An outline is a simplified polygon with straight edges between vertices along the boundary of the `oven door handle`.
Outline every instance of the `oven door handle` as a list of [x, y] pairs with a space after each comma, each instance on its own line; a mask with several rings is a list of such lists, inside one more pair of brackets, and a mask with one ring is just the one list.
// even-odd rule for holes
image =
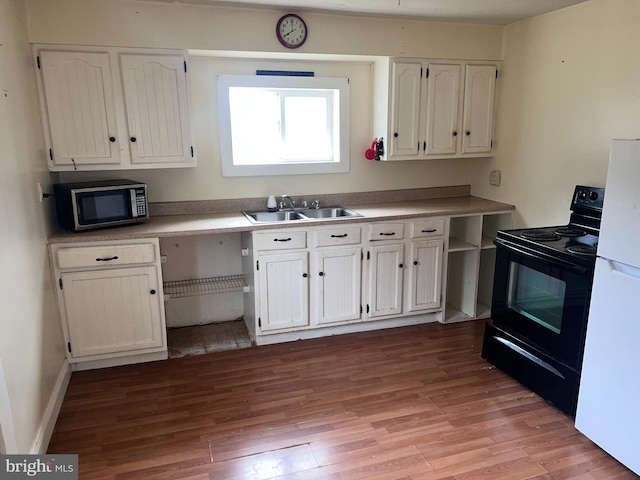
[[501, 239], [495, 239], [494, 242], [497, 246], [502, 246], [508, 250], [512, 251], [533, 259], [547, 262], [562, 268], [573, 271], [580, 274], [587, 274], [591, 271], [584, 267], [561, 260], [539, 252], [536, 252], [526, 247], [521, 246], [517, 246], [511, 243]]

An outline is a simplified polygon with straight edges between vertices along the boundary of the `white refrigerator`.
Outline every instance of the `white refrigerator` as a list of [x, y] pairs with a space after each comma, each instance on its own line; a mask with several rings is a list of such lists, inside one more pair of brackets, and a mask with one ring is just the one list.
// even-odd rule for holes
[[614, 140], [612, 144], [605, 191], [605, 195], [587, 330], [576, 417], [576, 428], [628, 468], [640, 476], [640, 140]]

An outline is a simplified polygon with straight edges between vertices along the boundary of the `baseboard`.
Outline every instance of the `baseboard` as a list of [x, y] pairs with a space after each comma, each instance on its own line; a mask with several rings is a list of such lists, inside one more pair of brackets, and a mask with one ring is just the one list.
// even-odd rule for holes
[[66, 359], [65, 359], [55, 383], [53, 391], [50, 398], [30, 451], [31, 454], [43, 454], [47, 453], [47, 449], [58, 417], [62, 404], [71, 376], [71, 368]]

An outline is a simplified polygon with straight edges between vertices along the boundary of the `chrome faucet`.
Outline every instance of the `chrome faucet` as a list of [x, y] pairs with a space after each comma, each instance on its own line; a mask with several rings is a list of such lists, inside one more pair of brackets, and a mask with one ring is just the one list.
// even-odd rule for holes
[[321, 208], [320, 207], [320, 200], [316, 199], [311, 203], [311, 207], [317, 209]]
[[283, 195], [281, 196], [282, 202], [280, 203], [284, 205], [284, 202], [287, 201], [289, 202], [290, 207], [292, 210], [296, 208], [296, 203], [294, 199], [288, 195]]

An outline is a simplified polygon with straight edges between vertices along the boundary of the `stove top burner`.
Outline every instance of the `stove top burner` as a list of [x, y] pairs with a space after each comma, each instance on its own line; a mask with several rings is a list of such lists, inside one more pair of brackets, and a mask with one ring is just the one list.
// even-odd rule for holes
[[544, 230], [526, 230], [522, 231], [520, 235], [525, 238], [540, 241], [554, 241], [560, 239], [560, 236], [556, 233]]
[[586, 231], [579, 228], [573, 227], [567, 226], [569, 227], [561, 227], [554, 230], [554, 233], [563, 237], [578, 237], [586, 235]]
[[582, 245], [576, 245], [568, 246], [566, 249], [568, 252], [580, 255], [587, 255], [592, 256], [596, 255], [597, 250], [595, 246], [580, 244]]

